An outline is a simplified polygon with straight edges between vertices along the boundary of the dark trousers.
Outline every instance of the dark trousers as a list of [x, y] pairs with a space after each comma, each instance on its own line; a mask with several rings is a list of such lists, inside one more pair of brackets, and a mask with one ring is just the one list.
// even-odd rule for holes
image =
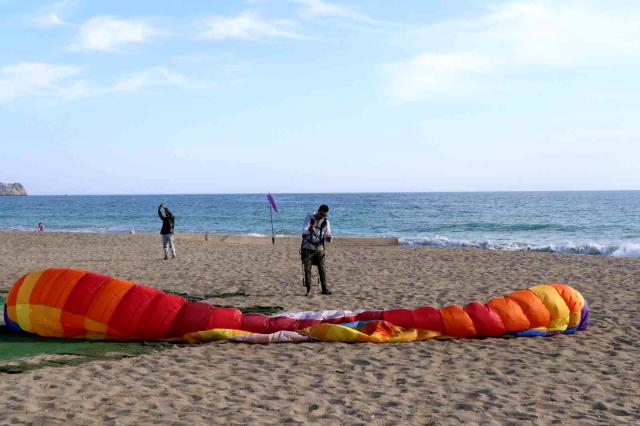
[[303, 248], [301, 251], [301, 257], [304, 269], [304, 284], [307, 289], [311, 289], [311, 273], [312, 265], [317, 265], [322, 291], [325, 292], [328, 290], [326, 284], [325, 255], [324, 250], [312, 250]]

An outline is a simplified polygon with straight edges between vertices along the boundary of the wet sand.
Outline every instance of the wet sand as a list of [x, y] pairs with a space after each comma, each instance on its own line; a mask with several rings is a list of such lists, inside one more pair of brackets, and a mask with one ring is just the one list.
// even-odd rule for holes
[[74, 267], [117, 276], [160, 288], [199, 293], [245, 292], [249, 296], [207, 300], [211, 303], [237, 306], [280, 305], [289, 311], [304, 310], [436, 306], [482, 300], [542, 282], [563, 282], [580, 290], [590, 303], [593, 324], [586, 332], [544, 338], [480, 339], [387, 344], [351, 344], [319, 343], [252, 345], [225, 342], [178, 348], [116, 361], [98, 361], [72, 367], [46, 368], [15, 375], [0, 374], [0, 423], [79, 424], [212, 423], [245, 424], [296, 422], [320, 424], [531, 423], [609, 424], [640, 423], [640, 259], [479, 250], [399, 247], [393, 240], [339, 239], [328, 247], [327, 262], [332, 295], [304, 297], [298, 239], [279, 239], [274, 247], [266, 238], [226, 237], [177, 235], [178, 260], [163, 261], [159, 235], [36, 234], [0, 232], [0, 289], [7, 290], [19, 276], [31, 270], [48, 267]]

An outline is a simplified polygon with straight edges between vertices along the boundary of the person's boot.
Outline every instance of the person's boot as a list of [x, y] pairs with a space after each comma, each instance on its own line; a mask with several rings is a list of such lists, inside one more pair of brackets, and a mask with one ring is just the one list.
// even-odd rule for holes
[[324, 285], [322, 285], [322, 289], [321, 294], [326, 295], [330, 295], [333, 293]]

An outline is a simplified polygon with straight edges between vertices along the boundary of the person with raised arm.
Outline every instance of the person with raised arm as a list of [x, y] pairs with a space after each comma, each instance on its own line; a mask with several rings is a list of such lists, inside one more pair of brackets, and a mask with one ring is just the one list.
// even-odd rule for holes
[[[162, 236], [162, 241], [164, 252], [164, 260], [168, 260], [169, 251], [170, 249], [172, 254], [172, 258], [176, 258], [176, 253], [174, 237], [175, 216], [164, 204], [160, 204], [158, 208], [158, 214], [162, 222], [162, 227], [160, 232]], [[162, 210], [164, 210], [164, 215], [162, 211]]]

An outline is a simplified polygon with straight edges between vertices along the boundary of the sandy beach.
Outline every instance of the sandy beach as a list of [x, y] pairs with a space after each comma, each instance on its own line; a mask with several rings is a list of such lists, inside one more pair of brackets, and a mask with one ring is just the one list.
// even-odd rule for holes
[[542, 282], [562, 282], [577, 288], [589, 301], [593, 325], [583, 333], [542, 338], [483, 339], [421, 342], [401, 344], [351, 344], [319, 343], [252, 345], [226, 342], [182, 347], [115, 361], [98, 361], [72, 367], [46, 368], [14, 375], [0, 374], [0, 423], [141, 424], [159, 423], [184, 424], [253, 424], [272, 423], [355, 424], [482, 424], [521, 423], [615, 424], [640, 423], [640, 259], [470, 249], [408, 248], [395, 245], [393, 240], [338, 239], [328, 247], [327, 262], [332, 296], [304, 297], [297, 239], [279, 239], [274, 247], [268, 238], [205, 237], [197, 234], [177, 236], [178, 260], [163, 261], [159, 235], [20, 233], [0, 232], [0, 290], [7, 290], [19, 276], [31, 270], [48, 267], [72, 267], [117, 276], [159, 288], [198, 293], [243, 292], [248, 295], [207, 302], [234, 306], [279, 305], [288, 311], [306, 310], [440, 306], [488, 298]]

